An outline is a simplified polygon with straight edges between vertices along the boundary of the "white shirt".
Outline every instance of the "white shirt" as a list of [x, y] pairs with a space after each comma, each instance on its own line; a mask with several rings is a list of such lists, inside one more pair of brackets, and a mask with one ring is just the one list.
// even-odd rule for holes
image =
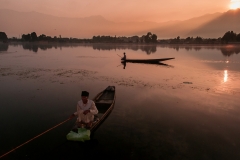
[[[94, 120], [94, 115], [98, 113], [98, 111], [94, 102], [94, 101], [88, 99], [86, 104], [84, 104], [82, 100], [78, 101], [77, 106], [77, 111], [73, 114], [77, 116], [78, 116], [78, 120], [76, 121], [81, 122], [88, 123]], [[90, 110], [90, 112], [85, 115], [82, 113], [86, 110]]]

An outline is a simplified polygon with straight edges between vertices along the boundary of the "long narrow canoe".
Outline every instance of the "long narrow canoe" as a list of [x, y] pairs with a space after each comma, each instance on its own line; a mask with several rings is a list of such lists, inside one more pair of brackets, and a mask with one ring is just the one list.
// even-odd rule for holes
[[140, 63], [155, 63], [168, 60], [174, 59], [176, 58], [162, 58], [160, 59], [131, 59], [121, 60], [123, 62]]
[[[141, 64], [152, 64], [156, 65], [169, 67], [173, 67], [174, 66], [170, 65], [157, 61], [156, 62], [154, 61], [150, 62], [141, 62]], [[124, 65], [126, 68], [126, 64], [127, 62], [121, 62], [123, 66]], [[128, 62], [130, 63], [138, 63], [136, 62]]]
[[115, 86], [108, 86], [108, 87], [98, 94], [97, 94], [93, 100], [95, 103], [98, 110], [98, 114], [96, 115], [95, 115], [93, 123], [91, 127], [92, 128], [85, 128], [85, 126], [77, 126], [77, 122], [75, 122], [75, 125], [67, 136], [68, 141], [69, 140], [76, 141], [81, 141], [90, 140], [90, 136], [99, 126], [107, 117], [111, 112], [113, 109], [115, 103], [116, 95]]
[[95, 119], [91, 128], [90, 129], [91, 132], [93, 132], [107, 117], [111, 112], [113, 109], [115, 103], [116, 97], [116, 93], [115, 86], [108, 86], [108, 87], [97, 95], [93, 100], [95, 103], [99, 113], [95, 116]]

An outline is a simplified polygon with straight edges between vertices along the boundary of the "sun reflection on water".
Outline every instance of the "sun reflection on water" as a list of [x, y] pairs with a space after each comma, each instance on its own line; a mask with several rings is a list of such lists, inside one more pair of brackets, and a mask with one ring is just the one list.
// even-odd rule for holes
[[224, 82], [227, 82], [228, 78], [228, 71], [226, 70], [224, 70]]

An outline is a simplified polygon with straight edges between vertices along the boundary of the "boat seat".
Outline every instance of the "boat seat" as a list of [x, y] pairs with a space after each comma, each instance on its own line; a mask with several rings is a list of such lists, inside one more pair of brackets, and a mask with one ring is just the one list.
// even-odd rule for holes
[[97, 100], [96, 104], [111, 104], [113, 100], [111, 99], [112, 100], [103, 99], [98, 101]]
[[95, 102], [98, 103], [112, 103], [112, 102], [114, 98], [114, 94], [108, 91], [106, 91], [100, 96], [102, 97], [98, 97], [100, 98]]

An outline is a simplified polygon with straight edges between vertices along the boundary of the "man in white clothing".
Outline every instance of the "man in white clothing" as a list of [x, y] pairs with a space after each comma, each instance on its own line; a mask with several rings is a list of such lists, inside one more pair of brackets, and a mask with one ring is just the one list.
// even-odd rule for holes
[[81, 99], [77, 104], [77, 111], [70, 116], [70, 118], [77, 116], [77, 127], [81, 127], [82, 125], [86, 125], [87, 128], [90, 128], [94, 119], [94, 115], [98, 113], [98, 111], [95, 104], [93, 100], [88, 99], [89, 95], [90, 94], [86, 91], [82, 91], [81, 98]]

